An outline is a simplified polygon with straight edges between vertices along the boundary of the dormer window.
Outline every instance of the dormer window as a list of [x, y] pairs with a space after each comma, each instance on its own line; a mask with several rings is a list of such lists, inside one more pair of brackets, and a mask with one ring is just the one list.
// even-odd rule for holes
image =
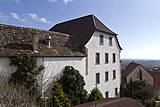
[[109, 37], [109, 46], [112, 46], [112, 37]]
[[104, 39], [103, 41], [104, 37], [103, 35], [100, 35], [100, 43], [98, 44], [103, 45], [104, 43]]

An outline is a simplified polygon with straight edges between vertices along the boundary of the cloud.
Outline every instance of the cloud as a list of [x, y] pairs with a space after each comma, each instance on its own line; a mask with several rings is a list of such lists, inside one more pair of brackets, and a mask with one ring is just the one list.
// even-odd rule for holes
[[69, 4], [67, 3], [71, 2], [75, 0], [63, 0], [65, 4]]
[[48, 2], [53, 3], [57, 1], [58, 0], [48, 0]]
[[12, 18], [13, 18], [19, 21], [26, 21], [26, 19], [20, 18], [17, 13], [13, 12], [10, 13], [10, 14]]
[[[70, 2], [74, 1], [76, 0], [63, 0], [64, 3], [67, 4]], [[59, 0], [48, 0], [48, 2], [53, 3], [54, 3]]]
[[33, 13], [28, 13], [28, 15], [29, 15], [31, 19], [41, 22], [46, 23], [51, 23], [49, 20], [43, 17], [39, 17], [37, 14]]

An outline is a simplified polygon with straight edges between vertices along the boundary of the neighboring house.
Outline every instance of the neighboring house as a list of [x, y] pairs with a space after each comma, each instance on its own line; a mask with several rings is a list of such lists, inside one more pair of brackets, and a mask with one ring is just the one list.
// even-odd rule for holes
[[83, 17], [79, 18], [69, 21], [58, 24], [51, 28], [50, 31], [27, 28], [18, 27], [6, 25], [0, 25], [0, 39], [1, 37], [0, 44], [0, 71], [5, 72], [7, 75], [12, 73], [16, 69], [9, 65], [9, 57], [12, 56], [27, 55], [31, 55], [37, 57], [38, 64], [42, 64], [46, 67], [45, 72], [45, 77], [43, 80], [44, 83], [51, 76], [58, 78], [62, 75], [63, 70], [65, 66], [69, 65], [80, 71], [80, 72], [84, 78], [86, 83], [85, 88], [89, 91], [97, 86], [102, 93], [104, 97], [118, 97], [121, 80], [120, 63], [120, 54], [121, 48], [117, 38], [117, 34], [109, 29], [100, 21], [93, 15]]
[[122, 84], [127, 83], [129, 83], [131, 79], [132, 81], [139, 80], [144, 80], [148, 83], [152, 85], [153, 85], [153, 79], [151, 75], [149, 74], [147, 70], [145, 70], [145, 68], [141, 65], [134, 62], [132, 62], [128, 64], [122, 71]]
[[140, 103], [140, 102], [135, 100], [131, 98], [116, 98], [118, 99], [114, 98], [113, 99], [109, 98], [111, 99], [106, 99], [94, 101], [87, 103], [74, 106], [75, 107], [146, 107]]
[[157, 70], [149, 71], [150, 74], [153, 78], [153, 85], [156, 90], [156, 95], [160, 100], [160, 70], [159, 69], [155, 69]]
[[153, 78], [153, 85], [156, 89], [160, 89], [160, 70], [159, 69], [157, 70], [149, 71], [149, 73]]

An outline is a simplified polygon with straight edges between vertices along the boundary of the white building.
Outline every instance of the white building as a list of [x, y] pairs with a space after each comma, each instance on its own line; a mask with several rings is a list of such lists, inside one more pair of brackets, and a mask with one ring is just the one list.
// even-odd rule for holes
[[121, 48], [117, 38], [117, 34], [113, 32], [109, 29], [100, 21], [93, 15], [82, 17], [58, 24], [51, 28], [49, 31], [27, 28], [18, 27], [6, 25], [0, 25], [0, 38], [2, 38], [0, 41], [0, 70], [7, 75], [13, 73], [15, 68], [9, 65], [9, 56], [25, 55], [29, 55], [36, 56], [39, 64], [43, 64], [46, 67], [45, 72], [45, 79], [50, 78], [50, 76], [59, 77], [62, 73], [65, 66], [69, 65], [75, 68], [80, 71], [80, 72], [84, 78], [86, 83], [85, 88], [89, 91], [97, 86], [102, 93], [104, 97], [115, 97], [119, 94], [119, 90], [121, 81], [120, 60], [120, 54]]

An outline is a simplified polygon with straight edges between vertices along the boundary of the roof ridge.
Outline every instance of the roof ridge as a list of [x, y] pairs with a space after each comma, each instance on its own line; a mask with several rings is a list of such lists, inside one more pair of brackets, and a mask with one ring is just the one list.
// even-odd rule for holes
[[11, 25], [4, 24], [0, 24], [0, 26], [9, 27], [13, 27], [25, 29], [35, 30], [44, 31], [49, 31], [47, 30], [36, 28], [32, 28], [19, 26]]
[[95, 29], [97, 29], [97, 25], [95, 21], [95, 16], [93, 15], [92, 17]]
[[1, 26], [4, 27], [11, 27], [21, 29], [35, 30], [36, 32], [36, 30], [39, 31], [49, 32], [47, 33], [51, 32], [49, 33], [61, 34], [61, 37], [63, 35], [64, 36], [68, 36], [76, 38], [75, 37], [75, 36], [64, 33], [53, 31], [46, 30], [37, 28], [34, 28], [24, 27], [12, 25], [2, 24], [0, 24], [0, 28]]
[[[55, 24], [55, 26], [63, 23], [66, 23], [76, 20], [88, 17], [93, 17], [95, 15], [92, 14], [88, 14], [90, 15], [80, 16], [82, 17], [73, 18], [69, 20], [66, 20], [65, 22], [65, 20], [59, 23]], [[51, 29], [50, 27], [49, 31]]]

